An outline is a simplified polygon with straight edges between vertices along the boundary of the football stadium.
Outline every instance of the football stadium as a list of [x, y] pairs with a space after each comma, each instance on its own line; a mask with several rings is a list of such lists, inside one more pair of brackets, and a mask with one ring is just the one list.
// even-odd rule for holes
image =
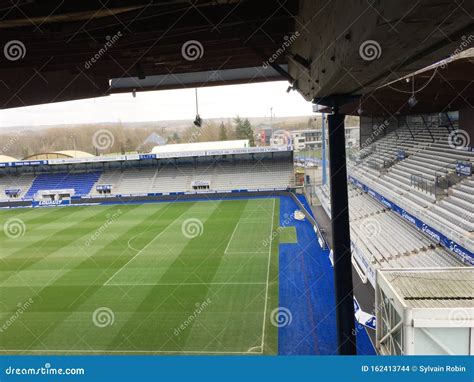
[[[135, 1], [120, 2], [105, 15], [91, 5], [60, 5], [47, 12], [29, 4], [18, 5], [14, 16], [5, 16], [3, 31], [27, 51], [22, 58], [2, 62], [0, 99], [3, 109], [128, 93], [251, 83], [289, 81], [288, 93], [296, 90], [322, 125], [302, 130], [268, 128], [269, 139], [229, 139], [158, 144], [150, 149], [83, 152], [68, 144], [57, 151], [42, 151], [20, 157], [8, 156], [11, 146], [22, 145], [21, 138], [4, 143], [0, 153], [0, 355], [27, 355], [467, 355], [474, 355], [474, 158], [474, 34], [471, 3], [458, 4], [400, 1], [399, 10], [384, 4], [346, 5], [363, 18], [353, 25], [342, 17], [343, 2], [286, 1], [281, 4], [264, 0], [258, 4], [248, 1], [196, 1], [191, 8], [176, 0], [148, 7]], [[38, 41], [27, 33], [21, 9], [49, 32]], [[106, 129], [98, 129], [93, 138], [95, 149], [116, 138]], [[188, 57], [184, 45], [191, 41], [198, 56]], [[197, 110], [197, 91], [195, 128], [205, 123]], [[358, 127], [347, 126], [348, 117], [358, 120]], [[128, 24], [117, 35], [115, 22]], [[427, 33], [420, 43], [411, 37]], [[21, 30], [26, 34], [20, 41], [15, 33]], [[107, 49], [99, 49], [108, 35]], [[169, 15], [180, 16], [174, 25]], [[92, 44], [85, 35], [97, 37]], [[160, 44], [148, 42], [159, 37]]]

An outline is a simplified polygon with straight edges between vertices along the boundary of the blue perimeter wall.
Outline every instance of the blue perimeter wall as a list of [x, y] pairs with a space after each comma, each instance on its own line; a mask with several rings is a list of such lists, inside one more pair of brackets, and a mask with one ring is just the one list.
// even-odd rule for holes
[[[279, 304], [281, 308], [287, 308], [292, 314], [291, 324], [279, 328], [279, 355], [286, 355], [306, 354], [311, 355], [337, 355], [337, 332], [336, 323], [334, 281], [333, 268], [329, 259], [329, 249], [323, 250], [319, 244], [311, 223], [307, 220], [299, 221], [292, 218], [292, 213], [300, 207], [289, 197], [280, 197], [280, 227], [296, 226], [297, 244], [280, 244], [279, 253]], [[356, 323], [358, 355], [374, 355], [375, 351], [365, 329]], [[311, 209], [304, 195], [298, 195], [299, 199], [311, 214]]]

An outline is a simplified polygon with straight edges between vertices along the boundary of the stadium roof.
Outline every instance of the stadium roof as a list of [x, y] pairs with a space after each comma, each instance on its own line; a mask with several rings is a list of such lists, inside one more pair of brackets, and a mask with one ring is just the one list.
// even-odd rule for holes
[[250, 147], [249, 140], [232, 140], [228, 141], [202, 142], [191, 143], [177, 144], [172, 144], [155, 146], [152, 150], [152, 154], [169, 153], [191, 152], [193, 151], [221, 150], [227, 150], [248, 148]]
[[461, 46], [463, 37], [473, 34], [474, 2], [435, 1], [431, 0], [385, 2], [333, 0], [287, 0], [282, 2], [271, 0], [198, 0], [191, 2], [184, 0], [111, 0], [106, 3], [89, 0], [77, 2], [56, 0], [13, 2], [0, 0], [1, 40], [6, 59], [0, 60], [0, 107], [5, 108], [101, 96], [115, 92], [190, 87], [287, 79], [307, 100], [337, 94], [362, 94], [449, 56]]
[[405, 306], [413, 308], [447, 308], [451, 307], [458, 308], [462, 307], [471, 308], [471, 315], [474, 320], [474, 293], [473, 289], [474, 281], [474, 270], [471, 266], [461, 268], [444, 268], [410, 269], [385, 270], [379, 271], [378, 276], [384, 279]]
[[84, 158], [93, 157], [95, 156], [91, 154], [83, 151], [75, 150], [64, 150], [60, 151], [56, 151], [56, 153], [65, 155], [66, 156], [72, 158]]
[[0, 155], [0, 162], [13, 162], [17, 161], [17, 159], [9, 156], [4, 155]]
[[[363, 96], [361, 100], [357, 100], [340, 107], [342, 113], [350, 115], [366, 115], [381, 116], [417, 114], [454, 111], [474, 105], [474, 48], [461, 54], [408, 75], [401, 79], [378, 88]], [[415, 106], [409, 106], [408, 99], [413, 95], [413, 88], [417, 102]], [[320, 111], [329, 112], [329, 108]], [[472, 39], [474, 44], [474, 35]]]
[[[91, 154], [86, 152], [75, 150], [63, 150], [61, 151], [49, 152], [34, 154], [23, 159], [26, 160], [51, 159], [70, 158], [91, 158], [95, 156]], [[9, 162], [8, 160], [4, 162]]]

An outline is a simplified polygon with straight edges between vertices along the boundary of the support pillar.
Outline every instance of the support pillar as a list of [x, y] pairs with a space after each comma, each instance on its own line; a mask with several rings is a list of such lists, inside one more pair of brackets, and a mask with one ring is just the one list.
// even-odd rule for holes
[[325, 113], [322, 113], [322, 185], [326, 185], [327, 183], [327, 166], [326, 157], [327, 159], [326, 150], [326, 117]]
[[332, 248], [333, 252], [336, 304], [337, 333], [338, 337], [338, 350], [340, 355], [353, 355], [357, 353], [356, 346], [354, 318], [353, 291], [351, 254], [348, 197], [347, 176], [345, 142], [345, 115], [339, 114], [337, 103], [333, 109], [333, 114], [328, 116], [329, 155], [331, 203], [331, 217], [333, 239]]

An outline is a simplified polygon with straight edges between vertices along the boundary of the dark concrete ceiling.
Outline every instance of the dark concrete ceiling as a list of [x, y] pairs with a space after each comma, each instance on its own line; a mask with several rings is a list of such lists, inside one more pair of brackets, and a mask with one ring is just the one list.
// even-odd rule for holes
[[[366, 94], [359, 99], [348, 103], [340, 107], [341, 112], [348, 115], [362, 115], [387, 117], [398, 115], [423, 114], [454, 111], [466, 108], [474, 108], [474, 49], [470, 49], [468, 56], [445, 61], [414, 73], [407, 77], [380, 87]], [[411, 106], [408, 101], [413, 94], [417, 103]], [[330, 112], [330, 108], [324, 108], [322, 112]]]
[[[100, 96], [127, 89], [110, 88], [111, 79], [128, 79], [119, 83], [131, 83], [129, 91], [201, 86], [287, 79], [307, 99], [334, 94], [357, 94], [370, 92], [377, 87], [452, 54], [469, 36], [474, 35], [474, 1], [430, 0], [252, 0], [179, 0], [157, 1], [152, 0], [68, 1], [0, 0], [0, 76], [0, 107], [4, 108]], [[375, 58], [362, 48], [375, 47]], [[208, 77], [189, 75], [197, 72], [210, 72]], [[182, 50], [189, 45], [190, 51]]]

